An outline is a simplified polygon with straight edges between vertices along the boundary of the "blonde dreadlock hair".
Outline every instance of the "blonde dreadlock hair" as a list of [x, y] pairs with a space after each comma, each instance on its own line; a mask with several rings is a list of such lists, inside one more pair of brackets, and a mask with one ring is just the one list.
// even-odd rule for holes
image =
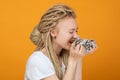
[[[55, 5], [49, 9], [48, 10], [41, 18], [40, 22], [39, 23], [33, 30], [30, 36], [30, 40], [37, 46], [36, 50], [40, 50], [44, 48], [46, 49], [48, 57], [49, 57], [54, 67], [57, 77], [61, 80], [62, 80], [63, 77], [62, 74], [61, 66], [60, 66], [58, 58], [57, 58], [56, 54], [53, 49], [52, 45], [51, 41], [52, 43], [52, 38], [50, 34], [50, 31], [54, 29], [58, 23], [60, 19], [62, 19], [66, 17], [69, 17], [76, 18], [76, 16], [73, 10], [69, 7], [65, 5], [61, 4], [57, 4]], [[64, 63], [66, 67], [67, 66], [68, 60], [68, 55], [69, 57], [68, 51], [63, 49], [61, 52], [61, 53], [63, 60]]]

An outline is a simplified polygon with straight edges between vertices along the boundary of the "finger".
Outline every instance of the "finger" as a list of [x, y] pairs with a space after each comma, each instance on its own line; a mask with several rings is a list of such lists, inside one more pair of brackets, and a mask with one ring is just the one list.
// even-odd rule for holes
[[88, 53], [93, 53], [95, 51], [95, 47], [91, 48], [90, 47], [90, 52]]
[[72, 49], [72, 51], [75, 47], [75, 43], [74, 41], [71, 45], [70, 49]]
[[81, 45], [79, 52], [79, 54], [82, 54], [83, 46]]
[[80, 50], [81, 46], [82, 45], [78, 44], [75, 49], [75, 51], [79, 52], [78, 51]]
[[84, 56], [86, 55], [86, 51], [85, 47], [81, 45], [81, 47], [79, 51], [79, 55]]
[[82, 55], [85, 56], [86, 54], [86, 50], [84, 46], [83, 45], [82, 51]]

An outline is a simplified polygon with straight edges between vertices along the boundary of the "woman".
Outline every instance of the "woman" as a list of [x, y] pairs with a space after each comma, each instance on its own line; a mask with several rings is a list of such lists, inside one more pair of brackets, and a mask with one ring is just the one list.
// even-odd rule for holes
[[[25, 76], [25, 80], [82, 80], [82, 58], [85, 54], [85, 50], [83, 46], [82, 46], [78, 44], [75, 49], [74, 46], [74, 42], [77, 37], [78, 37], [77, 32], [78, 27], [75, 19], [76, 17], [76, 16], [72, 9], [65, 5], [59, 4], [52, 6], [42, 17], [39, 23], [34, 29], [30, 36], [31, 41], [37, 46], [36, 50], [33, 53], [29, 58], [27, 62]], [[93, 50], [92, 48], [91, 52]]]

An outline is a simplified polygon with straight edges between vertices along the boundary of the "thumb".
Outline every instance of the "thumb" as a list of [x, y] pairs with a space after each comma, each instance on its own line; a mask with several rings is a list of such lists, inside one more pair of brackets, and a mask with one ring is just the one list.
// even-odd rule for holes
[[75, 49], [75, 40], [71, 45], [71, 49]]

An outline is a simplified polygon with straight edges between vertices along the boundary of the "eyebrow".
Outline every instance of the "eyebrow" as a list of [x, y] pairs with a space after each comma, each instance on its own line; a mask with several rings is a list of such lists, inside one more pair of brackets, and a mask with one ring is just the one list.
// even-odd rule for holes
[[[76, 30], [73, 28], [69, 29], [72, 30]], [[77, 29], [78, 31], [78, 26]]]

